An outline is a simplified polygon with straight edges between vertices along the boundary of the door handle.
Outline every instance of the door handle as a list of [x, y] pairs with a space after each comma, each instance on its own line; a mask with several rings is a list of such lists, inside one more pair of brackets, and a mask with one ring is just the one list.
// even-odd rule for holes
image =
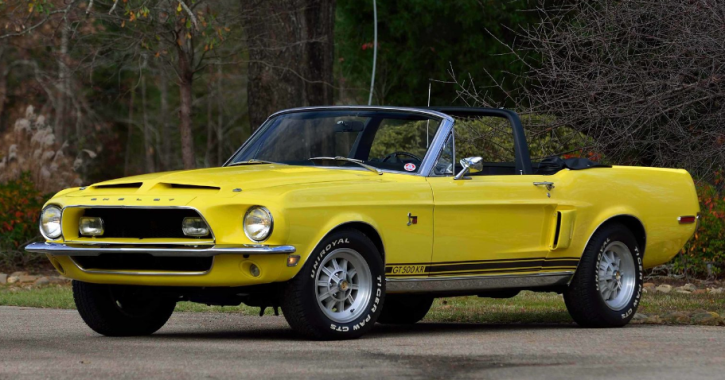
[[533, 182], [533, 185], [536, 186], [545, 186], [548, 191], [550, 191], [555, 188], [554, 184], [555, 183], [546, 181], [544, 182]]

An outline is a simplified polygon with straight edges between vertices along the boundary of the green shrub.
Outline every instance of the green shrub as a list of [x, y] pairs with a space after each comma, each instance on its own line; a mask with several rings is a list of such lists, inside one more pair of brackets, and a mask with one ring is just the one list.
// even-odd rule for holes
[[721, 276], [725, 268], [725, 199], [722, 192], [719, 188], [723, 181], [722, 173], [716, 173], [714, 184], [704, 183], [697, 186], [698, 195], [701, 211], [699, 225], [693, 237], [687, 244], [673, 262], [675, 271], [697, 277], [716, 277]]
[[20, 178], [0, 184], [0, 270], [10, 270], [37, 266], [44, 263], [44, 256], [25, 252], [23, 248], [26, 244], [40, 239], [38, 224], [40, 211], [45, 201], [45, 197], [37, 190], [28, 173], [24, 173]]

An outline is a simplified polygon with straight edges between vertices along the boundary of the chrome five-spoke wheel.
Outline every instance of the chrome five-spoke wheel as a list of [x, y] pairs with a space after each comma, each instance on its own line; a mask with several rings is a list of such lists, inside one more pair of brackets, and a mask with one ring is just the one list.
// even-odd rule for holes
[[634, 292], [635, 284], [635, 264], [630, 250], [623, 242], [615, 241], [607, 245], [601, 255], [598, 265], [598, 283], [600, 295], [610, 309], [615, 310], [619, 310], [629, 303]]
[[347, 248], [341, 248], [330, 252], [320, 265], [316, 274], [316, 296], [319, 307], [328, 318], [339, 323], [349, 322], [357, 318], [364, 312], [372, 293], [372, 276], [369, 266], [357, 251]]

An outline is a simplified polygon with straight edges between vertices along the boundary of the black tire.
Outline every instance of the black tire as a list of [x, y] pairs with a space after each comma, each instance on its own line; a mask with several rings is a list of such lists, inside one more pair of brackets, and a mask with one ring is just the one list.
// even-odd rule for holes
[[[620, 224], [613, 223], [602, 227], [593, 235], [585, 250], [576, 273], [569, 286], [563, 293], [567, 308], [571, 316], [577, 324], [583, 327], [618, 327], [625, 326], [633, 317], [639, 305], [642, 294], [643, 278], [642, 255], [635, 238], [628, 228]], [[628, 248], [634, 264], [634, 287], [630, 299], [620, 307], [614, 308], [608, 306], [599, 290], [599, 272], [598, 268], [606, 249], [616, 242], [621, 242]]]
[[[281, 304], [283, 315], [293, 330], [306, 337], [317, 340], [337, 340], [358, 338], [370, 330], [374, 325], [382, 309], [385, 295], [385, 277], [383, 260], [379, 251], [370, 239], [360, 231], [353, 229], [344, 229], [332, 233], [321, 241], [298, 274], [286, 284]], [[370, 296], [362, 310], [354, 320], [341, 322], [332, 319], [322, 311], [322, 307], [317, 301], [317, 274], [325, 258], [334, 251], [336, 256], [339, 249], [348, 249], [353, 250], [359, 254], [369, 267], [370, 273]]]
[[85, 323], [94, 331], [105, 336], [140, 336], [153, 334], [165, 324], [173, 313], [176, 303], [175, 299], [155, 295], [146, 288], [114, 285], [104, 285], [73, 281], [73, 294], [75, 303], [80, 314]]
[[383, 324], [397, 324], [401, 325], [410, 324], [414, 324], [422, 320], [431, 308], [434, 298], [429, 296], [405, 295], [387, 295], [385, 304], [377, 322]]

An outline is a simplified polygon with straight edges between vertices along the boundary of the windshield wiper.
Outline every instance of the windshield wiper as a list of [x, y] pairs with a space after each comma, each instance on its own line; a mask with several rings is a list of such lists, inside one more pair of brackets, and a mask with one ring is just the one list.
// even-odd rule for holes
[[361, 160], [344, 157], [340, 156], [334, 157], [312, 157], [307, 160], [325, 160], [342, 161], [354, 163], [359, 165], [365, 168], [378, 174], [382, 176], [383, 172], [377, 168], [366, 164]]
[[270, 161], [254, 159], [248, 159], [250, 160], [236, 162], [232, 163], [226, 166], [234, 166], [248, 164], [277, 164], [284, 165], [279, 163]]

